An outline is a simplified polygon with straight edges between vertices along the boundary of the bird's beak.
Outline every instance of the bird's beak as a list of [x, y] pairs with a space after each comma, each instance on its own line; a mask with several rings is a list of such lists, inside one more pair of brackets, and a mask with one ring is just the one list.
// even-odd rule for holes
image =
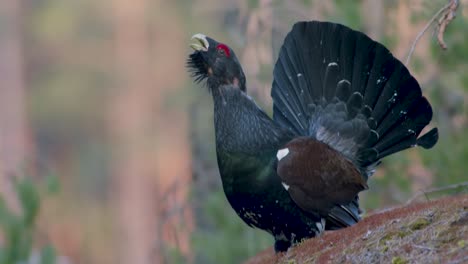
[[201, 34], [194, 34], [191, 39], [194, 40], [198, 41], [196, 42], [192, 43], [191, 42], [190, 47], [196, 51], [208, 51], [209, 45], [208, 40], [207, 40], [205, 35]]

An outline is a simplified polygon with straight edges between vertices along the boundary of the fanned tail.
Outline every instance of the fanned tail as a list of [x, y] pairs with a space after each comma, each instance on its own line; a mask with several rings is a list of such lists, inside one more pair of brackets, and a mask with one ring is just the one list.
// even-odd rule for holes
[[[414, 146], [419, 146], [430, 149], [438, 141], [438, 130], [434, 128], [425, 134], [420, 136], [422, 130], [428, 125], [432, 118], [432, 109], [428, 101], [422, 94], [419, 84], [402, 63], [398, 60], [381, 44], [372, 40], [364, 34], [339, 24], [313, 21], [296, 23], [283, 44], [274, 71], [274, 78], [272, 90], [274, 121], [289, 129], [298, 136], [309, 136], [328, 144], [354, 162], [361, 170], [366, 178], [372, 174], [375, 167], [384, 157]], [[338, 223], [349, 225], [359, 220], [357, 200], [354, 204], [346, 205], [346, 209], [335, 209], [330, 216]]]

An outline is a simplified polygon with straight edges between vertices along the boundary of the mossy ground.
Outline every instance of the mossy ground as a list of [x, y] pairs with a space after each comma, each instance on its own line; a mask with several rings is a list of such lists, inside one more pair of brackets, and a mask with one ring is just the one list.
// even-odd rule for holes
[[468, 263], [468, 194], [429, 202], [414, 204], [374, 214], [364, 218], [361, 222], [354, 226], [343, 230], [327, 232], [319, 237], [307, 240], [282, 254], [275, 254], [271, 247], [246, 262], [248, 264], [273, 263], [392, 263], [396, 264], [413, 263]]

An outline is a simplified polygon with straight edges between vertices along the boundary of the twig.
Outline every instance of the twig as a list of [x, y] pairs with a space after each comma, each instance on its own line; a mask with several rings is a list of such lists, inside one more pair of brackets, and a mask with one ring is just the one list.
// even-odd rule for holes
[[435, 249], [430, 247], [419, 245], [413, 244], [412, 246], [416, 248], [423, 249], [427, 250], [432, 251]]
[[461, 182], [463, 183], [449, 185], [442, 187], [430, 189], [425, 191], [421, 191], [419, 192], [410, 199], [408, 201], [406, 204], [410, 204], [415, 200], [422, 195], [424, 195], [428, 201], [429, 199], [428, 195], [439, 192], [448, 190], [452, 190], [462, 188], [468, 188], [468, 182]]
[[459, 0], [453, 0], [455, 1], [450, 1], [450, 5], [448, 9], [445, 13], [439, 20], [438, 22], [439, 28], [438, 32], [437, 37], [438, 42], [442, 49], [447, 49], [447, 46], [443, 38], [446, 28], [450, 22], [454, 19], [456, 15], [455, 14], [459, 4]]
[[444, 49], [448, 48], [447, 47], [443, 39], [443, 35], [447, 26], [451, 20], [455, 19], [455, 12], [458, 7], [458, 0], [449, 0], [449, 3], [443, 7], [434, 15], [420, 32], [419, 32], [414, 41], [407, 56], [405, 64], [408, 66], [411, 57], [414, 51], [416, 46], [420, 39], [433, 23], [439, 18], [438, 22], [439, 26], [437, 38], [440, 46]]

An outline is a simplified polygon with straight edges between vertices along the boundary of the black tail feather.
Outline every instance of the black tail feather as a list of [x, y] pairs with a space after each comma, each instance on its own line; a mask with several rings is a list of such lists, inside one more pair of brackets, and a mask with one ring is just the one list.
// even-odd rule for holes
[[339, 68], [338, 64], [331, 64], [330, 66], [326, 68], [325, 76], [325, 80], [323, 88], [323, 94], [326, 101], [328, 101], [332, 99], [335, 94], [335, 90], [337, 86], [337, 82], [339, 81], [338, 77], [339, 73]]
[[363, 97], [361, 93], [357, 92], [354, 92], [349, 98], [347, 102], [347, 104], [348, 118], [350, 119], [354, 118], [357, 114], [362, 108], [363, 101]]
[[433, 128], [428, 132], [419, 138], [418, 137], [417, 144], [417, 145], [422, 147], [426, 149], [430, 149], [431, 148], [435, 145], [438, 140], [438, 130], [437, 128]]
[[360, 211], [358, 201], [358, 196], [352, 202], [346, 205], [338, 205], [333, 207], [326, 219], [326, 230], [334, 230], [342, 228], [348, 227], [355, 224], [360, 221], [361, 217], [360, 216]]
[[350, 96], [351, 92], [351, 85], [349, 81], [347, 80], [342, 80], [338, 82], [336, 92], [336, 97], [341, 101], [345, 101]]
[[[405, 110], [397, 110], [395, 116], [402, 116], [397, 119], [400, 122], [394, 122], [393, 125], [386, 125], [389, 127], [384, 130], [382, 128], [382, 135], [379, 140], [373, 147], [379, 151], [379, 159], [401, 150], [417, 145], [417, 137], [425, 126], [429, 123], [432, 118], [432, 110], [430, 105], [426, 98], [420, 97], [414, 101], [411, 106]], [[394, 119], [389, 118], [387, 122], [391, 123]], [[403, 115], [402, 115], [400, 111], [409, 111]], [[384, 121], [381, 126], [386, 124]], [[378, 130], [380, 132], [380, 126]]]

